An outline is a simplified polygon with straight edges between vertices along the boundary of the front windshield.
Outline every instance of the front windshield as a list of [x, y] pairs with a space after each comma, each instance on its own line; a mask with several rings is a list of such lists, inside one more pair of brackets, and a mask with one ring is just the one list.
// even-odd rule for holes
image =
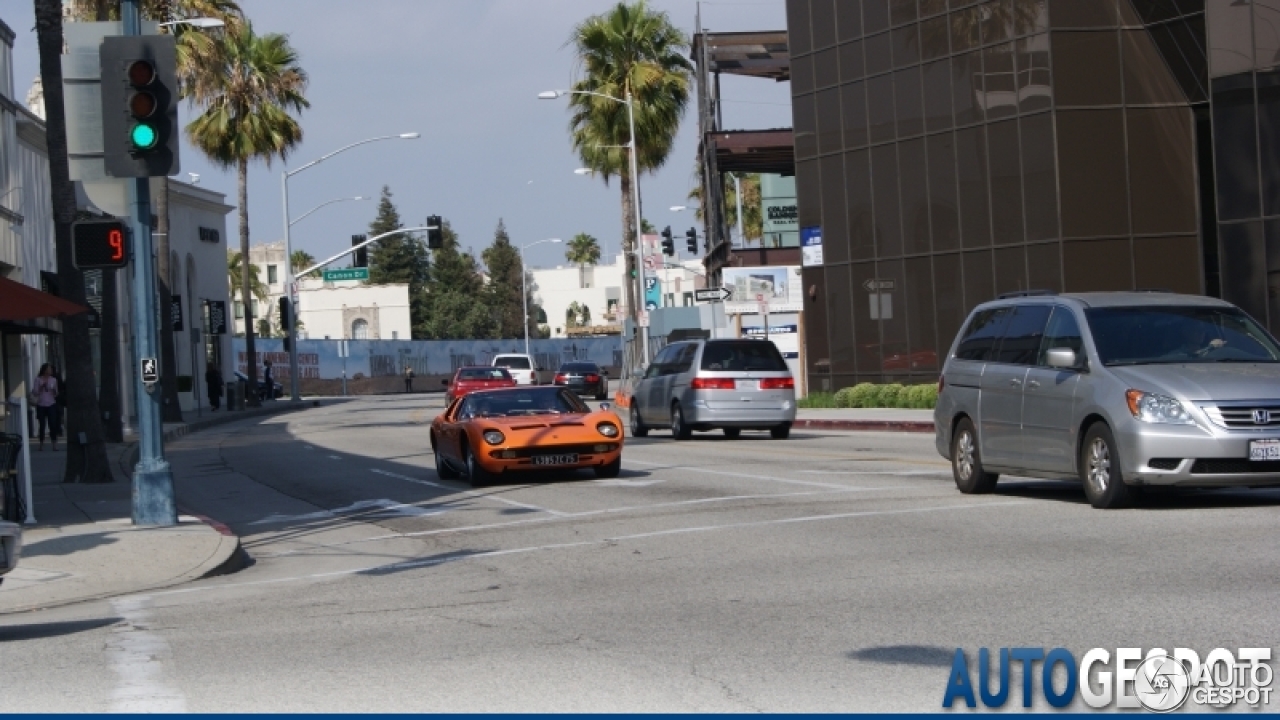
[[479, 393], [470, 396], [474, 416], [487, 417], [579, 413], [590, 411], [581, 401], [559, 388], [542, 388], [529, 390]]
[[1247, 315], [1235, 308], [1201, 307], [1114, 307], [1085, 310], [1099, 357], [1104, 365], [1234, 363], [1280, 363], [1280, 349], [1273, 338]]

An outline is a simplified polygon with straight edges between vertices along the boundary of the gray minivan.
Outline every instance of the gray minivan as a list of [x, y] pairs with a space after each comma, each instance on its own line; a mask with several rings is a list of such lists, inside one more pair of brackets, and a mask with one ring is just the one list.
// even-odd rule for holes
[[775, 439], [788, 437], [797, 412], [794, 379], [782, 355], [771, 341], [760, 339], [704, 339], [669, 344], [660, 350], [633, 391], [630, 403], [630, 429], [633, 436], [644, 437], [652, 427], [669, 427], [675, 440], [688, 439], [694, 430], [704, 431], [720, 428], [728, 438], [737, 438], [743, 429], [767, 429]]
[[1023, 293], [980, 305], [970, 315], [956, 339], [944, 364], [935, 416], [937, 450], [951, 461], [956, 486], [964, 493], [991, 492], [1000, 474], [1051, 478], [1078, 477], [1094, 508], [1122, 507], [1134, 503], [1142, 486], [1222, 487], [1280, 485], [1280, 345], [1255, 320], [1230, 303], [1212, 298], [1157, 292], [1054, 294]]

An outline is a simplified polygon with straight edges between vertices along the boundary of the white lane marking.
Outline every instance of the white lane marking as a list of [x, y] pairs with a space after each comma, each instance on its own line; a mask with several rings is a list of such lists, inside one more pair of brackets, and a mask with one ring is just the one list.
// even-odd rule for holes
[[693, 533], [854, 518], [926, 513], [953, 510], [981, 509], [1032, 504], [1032, 501], [1015, 501], [986, 503], [980, 502], [963, 505], [938, 506], [897, 510], [867, 511], [726, 524], [721, 525], [680, 528], [604, 538], [602, 539], [479, 552], [445, 557], [410, 560], [384, 565], [288, 577], [185, 588], [153, 593], [154, 596], [174, 595], [207, 592], [212, 590], [284, 583], [353, 575], [373, 571], [387, 572], [433, 566], [462, 560], [510, 555], [540, 551], [581, 547], [687, 533]]
[[118, 684], [111, 693], [110, 711], [121, 713], [185, 713], [187, 709], [184, 694], [166, 683], [164, 665], [172, 656], [172, 651], [164, 637], [149, 631], [151, 599], [145, 596], [110, 600], [114, 610], [124, 620], [124, 624], [113, 628], [104, 650], [108, 665], [118, 677]]
[[307, 450], [315, 450], [315, 448], [313, 446], [309, 445], [304, 445], [304, 448]]
[[456, 486], [446, 485], [373, 468], [371, 472], [435, 488], [456, 492], [469, 497], [479, 498], [499, 502], [512, 506], [547, 513], [554, 516], [561, 517], [566, 516], [566, 513], [535, 505], [523, 503], [499, 496], [484, 493], [473, 490], [467, 490]]
[[339, 456], [330, 454], [328, 457], [335, 460], [339, 460], [343, 459]]
[[852, 475], [856, 476], [867, 475], [908, 476], [942, 476], [950, 474], [945, 470], [929, 471], [888, 471], [872, 470], [850, 471], [830, 471], [808, 470], [800, 470], [799, 473], [805, 474], [828, 475]]
[[449, 511], [452, 507], [441, 509], [428, 509], [387, 499], [358, 501], [348, 506], [331, 510], [323, 510], [310, 513], [291, 515], [276, 513], [248, 524], [254, 525], [328, 519], [336, 517], [343, 513], [361, 513], [361, 518], [412, 517], [426, 517], [442, 514]]
[[693, 472], [743, 478], [767, 480], [782, 483], [813, 487], [821, 487], [831, 489], [846, 489], [846, 487], [838, 484], [822, 483], [769, 476], [748, 474], [739, 472], [714, 470], [684, 465], [673, 465], [669, 463], [660, 463], [640, 461], [629, 457], [626, 462], [674, 470], [684, 470]]
[[607, 487], [642, 487], [649, 486], [666, 482], [666, 478], [662, 478], [649, 480], [631, 480], [616, 478], [612, 479], [598, 479], [592, 482], [593, 485]]

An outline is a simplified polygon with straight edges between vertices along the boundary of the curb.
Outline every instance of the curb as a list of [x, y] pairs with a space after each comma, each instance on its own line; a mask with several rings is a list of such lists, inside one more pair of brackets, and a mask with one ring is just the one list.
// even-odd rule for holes
[[901, 432], [912, 433], [935, 433], [935, 424], [930, 421], [851, 420], [817, 419], [796, 419], [793, 423], [793, 428], [806, 429], [815, 429], [861, 431]]

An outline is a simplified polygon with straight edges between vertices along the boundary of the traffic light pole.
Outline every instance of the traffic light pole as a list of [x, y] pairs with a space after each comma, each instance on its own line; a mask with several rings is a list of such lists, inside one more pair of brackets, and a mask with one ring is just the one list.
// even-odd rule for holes
[[289, 211], [288, 178], [291, 173], [282, 170], [282, 200], [284, 220], [284, 277], [286, 281], [286, 294], [289, 299], [290, 316], [286, 331], [286, 342], [289, 355], [290, 385], [291, 401], [300, 401], [297, 343], [297, 314], [298, 298], [296, 293], [297, 281], [293, 274]]
[[[158, 315], [151, 226], [150, 195], [150, 178], [140, 177], [128, 182], [129, 204], [133, 211], [130, 221], [134, 235], [132, 271], [135, 372], [134, 376], [139, 438], [139, 460], [134, 469], [132, 496], [132, 518], [135, 525], [172, 526], [178, 522], [172, 474], [169, 463], [164, 459], [161, 396], [156, 383], [143, 383], [142, 373], [144, 359], [158, 358]], [[141, 27], [138, 0], [122, 0], [121, 9], [124, 36], [141, 36]]]

